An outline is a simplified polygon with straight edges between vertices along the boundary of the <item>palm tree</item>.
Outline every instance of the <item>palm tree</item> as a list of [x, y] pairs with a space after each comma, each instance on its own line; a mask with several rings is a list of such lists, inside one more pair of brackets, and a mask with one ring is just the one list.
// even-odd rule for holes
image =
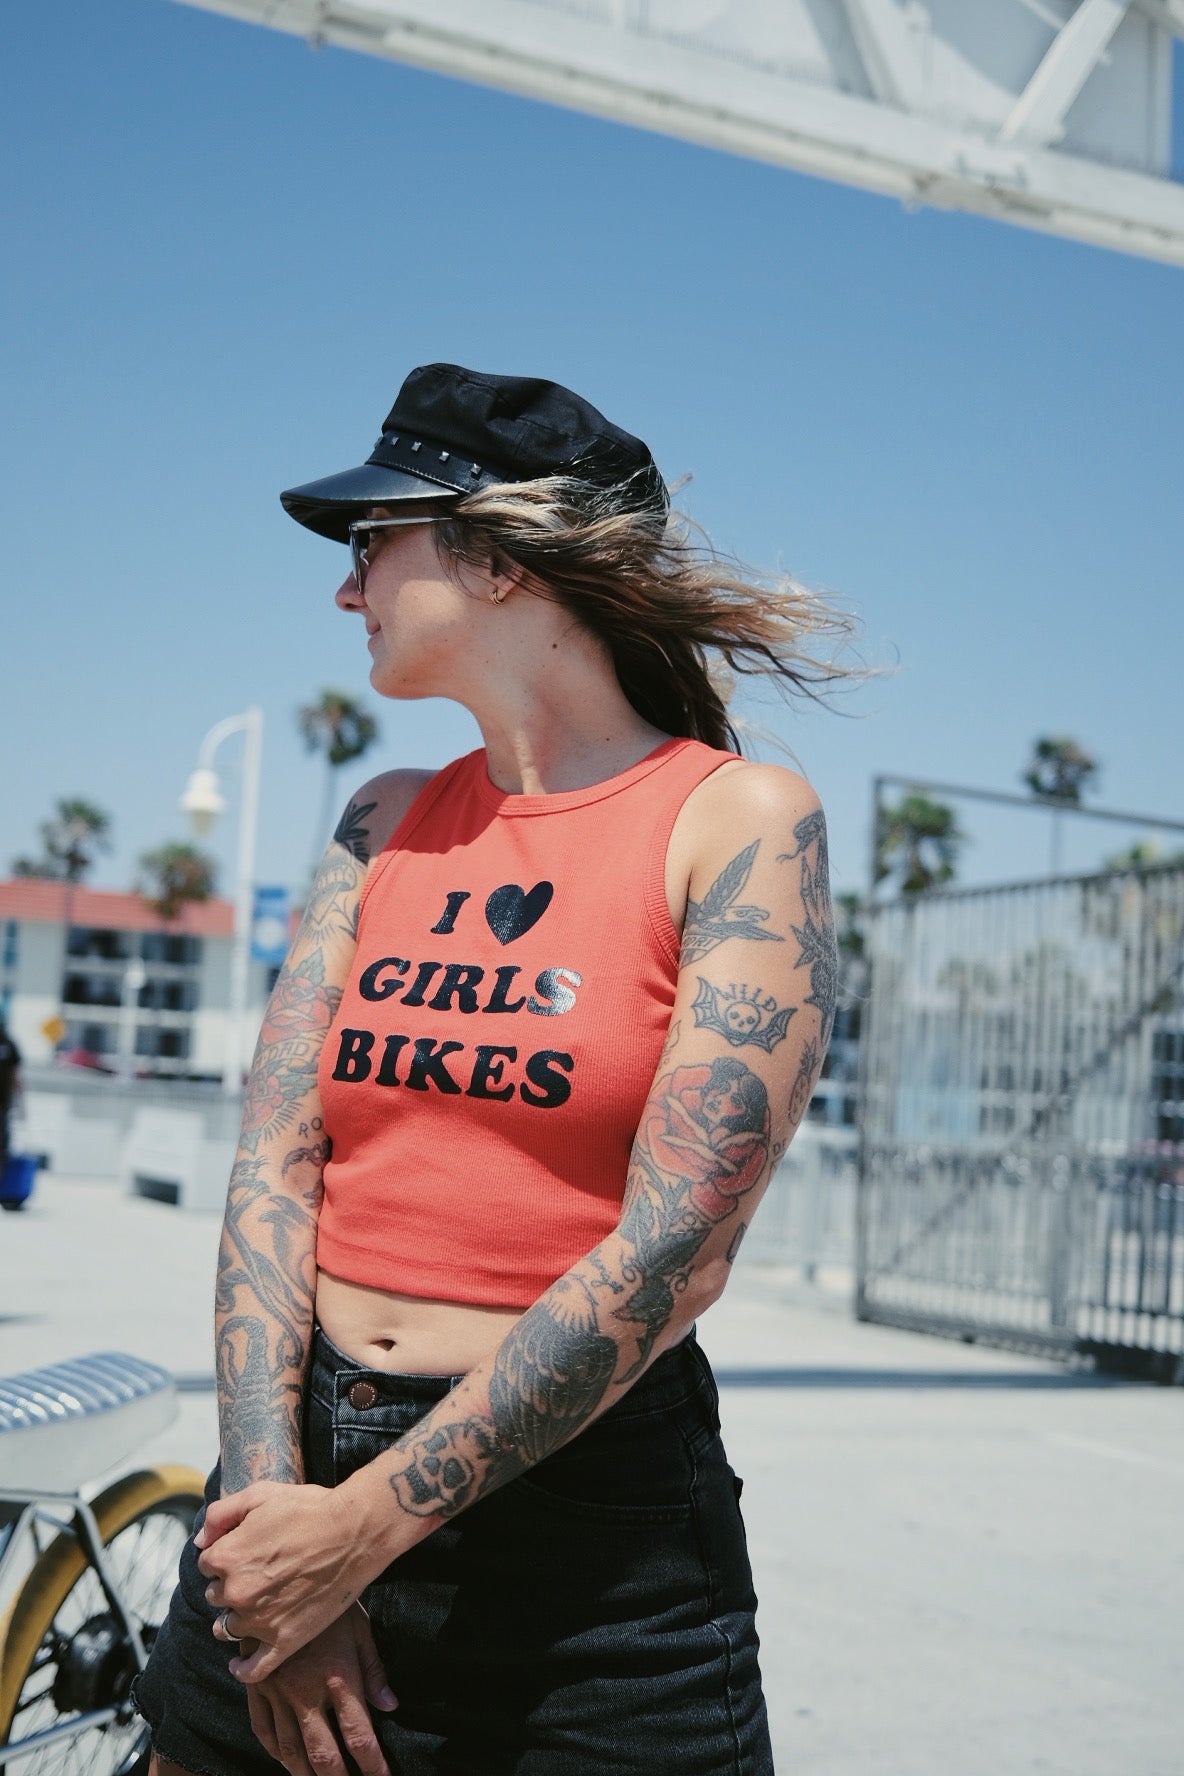
[[1023, 775], [1023, 781], [1034, 794], [1074, 805], [1080, 805], [1083, 790], [1099, 771], [1097, 761], [1069, 736], [1044, 736], [1034, 742], [1029, 764]]
[[136, 886], [149, 906], [168, 922], [177, 919], [184, 904], [208, 901], [214, 892], [216, 879], [216, 864], [210, 856], [187, 842], [168, 842], [155, 850], [142, 854], [139, 860], [140, 880]]
[[12, 865], [14, 875], [45, 878], [75, 884], [81, 881], [93, 866], [97, 853], [111, 850], [111, 819], [104, 810], [82, 798], [62, 798], [57, 801], [55, 815], [40, 826], [43, 853], [40, 858], [18, 857]]
[[876, 883], [894, 877], [902, 894], [917, 895], [953, 880], [959, 850], [966, 840], [949, 805], [933, 801], [918, 791], [912, 791], [893, 807], [880, 808], [876, 838], [875, 875]]
[[[1080, 806], [1083, 789], [1096, 777], [1099, 768], [1096, 760], [1070, 736], [1041, 736], [1034, 742], [1028, 766], [1022, 774], [1022, 780], [1034, 795], [1061, 802], [1067, 806]], [[1061, 816], [1055, 811], [1052, 818], [1050, 858], [1050, 874], [1058, 874], [1060, 863]]]
[[315, 834], [310, 875], [314, 872], [327, 839], [337, 787], [337, 773], [341, 766], [361, 756], [378, 737], [378, 724], [356, 699], [343, 692], [326, 688], [316, 703], [300, 708], [297, 713], [298, 726], [309, 752], [324, 752], [327, 768], [322, 806]]

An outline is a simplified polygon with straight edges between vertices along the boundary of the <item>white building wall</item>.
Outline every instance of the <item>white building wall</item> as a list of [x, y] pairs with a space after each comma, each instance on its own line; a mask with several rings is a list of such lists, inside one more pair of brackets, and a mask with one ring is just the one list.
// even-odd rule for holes
[[64, 949], [64, 926], [19, 920], [16, 937], [16, 965], [11, 977], [12, 989], [8, 1016], [9, 1028], [26, 1062], [32, 1064], [49, 1062], [54, 1047], [42, 1031], [42, 1025], [58, 1013]]
[[[65, 953], [65, 924], [46, 921], [18, 920], [15, 944], [8, 946], [15, 959], [0, 979], [0, 990], [9, 990], [8, 1026], [28, 1066], [47, 1065], [53, 1061], [54, 1047], [41, 1027], [61, 1011], [69, 1022], [117, 1027], [120, 1014], [116, 1007], [61, 1005], [62, 978], [70, 965]], [[137, 1029], [152, 1025], [189, 1028], [189, 1057], [156, 1070], [208, 1075], [221, 1074], [228, 1048], [230, 966], [232, 943], [228, 937], [202, 937], [202, 961], [197, 976], [197, 1008], [188, 1014], [137, 1010]], [[249, 1040], [244, 1052], [252, 1052], [268, 994], [272, 969], [253, 960], [248, 967], [247, 1019]], [[112, 962], [108, 972], [118, 981], [124, 965]], [[115, 1063], [114, 1051], [103, 1056], [108, 1067]], [[137, 1066], [151, 1065], [138, 1057]]]

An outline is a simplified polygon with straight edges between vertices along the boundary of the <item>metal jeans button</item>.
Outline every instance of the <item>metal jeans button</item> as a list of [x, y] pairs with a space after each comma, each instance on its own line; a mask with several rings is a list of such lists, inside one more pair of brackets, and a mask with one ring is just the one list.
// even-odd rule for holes
[[378, 1391], [372, 1383], [364, 1380], [358, 1380], [352, 1383], [348, 1391], [348, 1399], [351, 1406], [358, 1410], [367, 1410], [376, 1404], [378, 1399]]

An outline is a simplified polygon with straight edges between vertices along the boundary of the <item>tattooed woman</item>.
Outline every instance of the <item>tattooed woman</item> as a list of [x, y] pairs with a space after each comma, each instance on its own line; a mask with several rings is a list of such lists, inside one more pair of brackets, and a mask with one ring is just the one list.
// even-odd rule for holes
[[791, 770], [741, 759], [714, 670], [757, 671], [807, 694], [837, 670], [810, 657], [809, 640], [844, 623], [790, 585], [766, 587], [728, 568], [675, 518], [647, 447], [559, 385], [435, 364], [410, 374], [366, 464], [282, 495], [293, 518], [354, 552], [336, 604], [364, 620], [374, 689], [391, 698], [452, 697], [477, 718], [484, 746], [440, 771], [390, 770], [361, 787], [339, 823], [262, 1025], [226, 1207], [215, 1309], [222, 1460], [136, 1701], [152, 1726], [154, 1776], [333, 1772], [542, 1776], [756, 1776], [772, 1768], [738, 1486], [720, 1443], [716, 1389], [694, 1323], [722, 1292], [745, 1230], [817, 1080], [833, 1017], [835, 969], [823, 819], [811, 787]]

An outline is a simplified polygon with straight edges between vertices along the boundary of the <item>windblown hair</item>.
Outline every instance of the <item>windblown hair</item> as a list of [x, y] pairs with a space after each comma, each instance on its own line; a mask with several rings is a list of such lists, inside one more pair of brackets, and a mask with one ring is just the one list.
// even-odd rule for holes
[[[669, 512], [651, 472], [606, 486], [568, 475], [497, 484], [468, 495], [435, 528], [440, 551], [448, 562], [488, 569], [491, 559], [515, 562], [530, 575], [535, 589], [559, 603], [608, 648], [623, 692], [640, 715], [664, 733], [698, 739], [718, 749], [741, 750], [726, 704], [736, 675], [765, 676], [789, 695], [800, 693], [821, 702], [821, 687], [867, 675], [836, 663], [829, 654], [856, 633], [855, 621], [786, 578], [764, 581], [718, 553], [685, 515]], [[818, 639], [831, 645], [820, 659], [810, 649]]]

